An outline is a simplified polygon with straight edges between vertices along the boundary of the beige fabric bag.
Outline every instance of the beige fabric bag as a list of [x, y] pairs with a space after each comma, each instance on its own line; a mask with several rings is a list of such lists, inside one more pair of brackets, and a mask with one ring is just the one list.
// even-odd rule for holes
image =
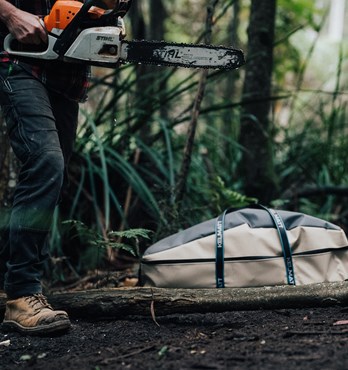
[[[246, 287], [281, 285], [287, 284], [300, 285], [315, 283], [341, 281], [348, 279], [348, 242], [345, 234], [341, 228], [323, 220], [300, 213], [285, 211], [274, 211], [261, 206], [257, 208], [246, 208], [224, 214], [213, 220], [209, 220], [161, 240], [147, 249], [142, 257], [140, 271], [141, 285], [171, 288], [201, 288]], [[285, 251], [287, 242], [289, 251]]]

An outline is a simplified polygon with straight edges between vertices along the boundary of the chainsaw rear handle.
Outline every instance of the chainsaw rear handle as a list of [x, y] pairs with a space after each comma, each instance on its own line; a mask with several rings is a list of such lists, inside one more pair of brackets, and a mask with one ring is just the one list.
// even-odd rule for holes
[[48, 42], [46, 50], [42, 51], [37, 51], [33, 52], [27, 51], [23, 51], [12, 49], [13, 42], [17, 41], [16, 40], [12, 35], [13, 34], [9, 34], [5, 37], [4, 42], [4, 50], [8, 52], [9, 54], [14, 55], [26, 57], [34, 58], [38, 59], [53, 60], [58, 58], [58, 55], [53, 49], [57, 39], [49, 34], [48, 35]]

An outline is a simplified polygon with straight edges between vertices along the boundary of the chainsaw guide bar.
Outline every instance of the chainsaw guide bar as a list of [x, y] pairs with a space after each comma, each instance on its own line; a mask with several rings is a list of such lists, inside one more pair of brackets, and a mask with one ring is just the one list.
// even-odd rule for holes
[[230, 70], [238, 68], [245, 63], [243, 53], [241, 50], [220, 46], [197, 44], [172, 43], [161, 41], [133, 40], [135, 41], [123, 41], [121, 47], [121, 62], [145, 64], [174, 67], [195, 68], [214, 68]]

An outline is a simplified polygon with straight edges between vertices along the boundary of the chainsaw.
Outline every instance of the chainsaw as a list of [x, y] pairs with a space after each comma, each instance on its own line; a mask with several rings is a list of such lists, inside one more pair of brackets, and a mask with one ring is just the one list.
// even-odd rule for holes
[[9, 54], [23, 57], [48, 60], [63, 60], [69, 62], [83, 62], [91, 65], [114, 68], [124, 63], [131, 63], [178, 67], [223, 69], [225, 70], [236, 69], [245, 63], [243, 51], [229, 47], [209, 45], [176, 43], [172, 42], [139, 40], [127, 41], [125, 26], [123, 18], [128, 11], [132, 0], [87, 0], [83, 3], [77, 0], [57, 0], [48, 15], [44, 17], [42, 21], [48, 33], [48, 41], [44, 48], [37, 51], [24, 51], [16, 46], [16, 41], [11, 34], [7, 35], [4, 42], [4, 48]]

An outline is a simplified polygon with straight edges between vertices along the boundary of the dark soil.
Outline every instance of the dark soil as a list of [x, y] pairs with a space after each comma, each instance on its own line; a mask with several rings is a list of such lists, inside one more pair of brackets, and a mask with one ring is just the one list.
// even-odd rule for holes
[[43, 369], [47, 370], [84, 369], [271, 369], [348, 369], [348, 323], [348, 308], [336, 307], [323, 308], [289, 309], [269, 311], [251, 311], [201, 314], [175, 315], [157, 318], [158, 326], [151, 318], [133, 317], [126, 320], [100, 321], [89, 322], [74, 320], [72, 329], [64, 335], [53, 337], [24, 337], [18, 334], [0, 334], [0, 369]]

